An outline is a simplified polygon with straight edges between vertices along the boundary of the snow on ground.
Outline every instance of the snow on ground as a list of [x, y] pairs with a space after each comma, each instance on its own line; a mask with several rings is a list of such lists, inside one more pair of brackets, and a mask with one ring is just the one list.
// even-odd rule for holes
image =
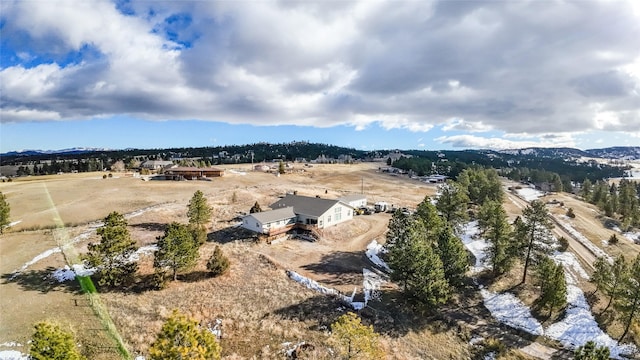
[[467, 248], [474, 256], [476, 260], [475, 265], [471, 268], [473, 274], [481, 272], [489, 268], [488, 264], [486, 264], [486, 251], [489, 244], [483, 239], [478, 237], [479, 231], [477, 220], [466, 224], [463, 230], [463, 235], [461, 236], [461, 240]]
[[[497, 294], [481, 287], [481, 293], [486, 307], [497, 320], [515, 328], [521, 329], [535, 335], [544, 335], [558, 341], [568, 348], [572, 349], [582, 345], [591, 340], [610, 349], [612, 358], [620, 359], [622, 354], [635, 354], [638, 350], [634, 345], [617, 345], [617, 342], [600, 329], [592, 314], [583, 292], [577, 285], [580, 280], [587, 280], [589, 276], [572, 253], [564, 252], [565, 253], [556, 252], [552, 257], [556, 262], [562, 264], [565, 269], [565, 275], [567, 283], [567, 306], [564, 318], [544, 329], [541, 325], [531, 314], [530, 310], [520, 300], [510, 293]], [[475, 245], [481, 240], [472, 240], [477, 234], [477, 225], [470, 223], [465, 228], [465, 233], [462, 237], [464, 244], [477, 258], [484, 259], [486, 248]], [[477, 271], [483, 264], [477, 261], [473, 270]], [[580, 233], [573, 231], [584, 238]]]
[[2, 343], [1, 342], [0, 347], [20, 347], [24, 346], [22, 344], [17, 342], [11, 341], [12, 342], [8, 342]]
[[16, 225], [22, 222], [22, 220], [18, 220], [14, 221], [10, 223], [7, 225], [5, 226], [7, 227], [11, 227]]
[[64, 268], [54, 270], [55, 271], [50, 275], [59, 282], [65, 282], [70, 280], [74, 280], [76, 276], [90, 276], [94, 274], [97, 268], [88, 268], [83, 265], [85, 264], [73, 264], [71, 269], [67, 264]]
[[383, 245], [378, 243], [375, 239], [368, 244], [366, 252], [366, 256], [369, 258], [372, 263], [386, 271], [391, 273], [391, 270], [385, 262], [379, 256], [380, 253], [384, 252]]
[[[353, 302], [353, 295], [350, 297], [343, 295], [338, 291], [334, 289], [326, 287], [321, 285], [315, 281], [305, 277], [291, 270], [287, 270], [286, 272], [289, 277], [293, 280], [310, 289], [323, 294], [328, 295], [332, 295], [337, 297], [346, 303], [350, 304], [353, 308], [357, 310], [361, 309], [360, 304], [364, 305], [363, 303], [359, 303]], [[354, 296], [355, 294], [355, 288], [354, 290]]]
[[512, 327], [523, 330], [534, 335], [542, 335], [544, 332], [541, 325], [531, 314], [530, 309], [511, 293], [504, 293], [498, 294], [485, 289], [481, 289], [481, 294], [484, 300], [485, 307], [489, 310], [494, 318], [503, 323]]
[[574, 237], [578, 241], [588, 249], [595, 255], [598, 257], [603, 257], [609, 261], [609, 263], [613, 261], [611, 257], [606, 253], [602, 250], [596, 246], [588, 239], [582, 234], [578, 231], [570, 224], [557, 218], [554, 219], [558, 222], [563, 229]]
[[569, 348], [575, 348], [583, 345], [588, 341], [593, 341], [602, 346], [606, 346], [610, 348], [612, 358], [620, 358], [620, 354], [630, 354], [638, 350], [633, 345], [624, 345], [618, 346], [617, 341], [612, 339], [611, 337], [601, 330], [592, 314], [583, 292], [577, 285], [580, 279], [588, 279], [589, 277], [578, 261], [576, 257], [571, 253], [566, 252], [562, 253], [557, 252], [551, 257], [558, 263], [562, 264], [565, 270], [565, 277], [567, 284], [567, 301], [568, 305], [563, 319], [549, 326], [545, 331], [545, 335], [560, 342], [565, 346]]
[[[55, 247], [44, 252], [38, 255], [26, 263], [20, 268], [14, 271], [10, 279], [13, 279], [30, 266], [54, 254], [62, 251], [60, 247]], [[72, 239], [66, 244], [63, 246], [72, 246], [72, 245], [87, 239], [100, 227], [105, 224], [101, 221], [98, 221], [88, 224], [88, 229]], [[126, 220], [134, 217], [139, 216], [151, 210], [165, 206], [167, 204], [161, 204], [148, 207], [126, 214], [125, 215]], [[150, 247], [142, 247], [139, 249], [146, 249], [145, 251], [156, 251], [147, 249]], [[139, 253], [143, 255], [147, 253]]]
[[517, 189], [515, 190], [518, 195], [525, 200], [529, 202], [537, 199], [545, 195], [544, 194], [544, 193], [540, 191], [533, 188], [525, 188]]
[[16, 270], [12, 273], [11, 279], [15, 278], [20, 273], [25, 270], [30, 266], [52, 255], [52, 254], [61, 252], [61, 248], [57, 247], [56, 248], [50, 249], [38, 255], [31, 260], [24, 264], [20, 269]]
[[12, 350], [3, 350], [1, 351], [0, 352], [0, 360], [28, 360], [30, 357], [18, 351]]
[[365, 301], [364, 300], [365, 305], [372, 299], [378, 299], [380, 296], [380, 290], [381, 286], [385, 281], [381, 276], [374, 272], [368, 269], [363, 268], [363, 275], [364, 279], [363, 282], [363, 286]]

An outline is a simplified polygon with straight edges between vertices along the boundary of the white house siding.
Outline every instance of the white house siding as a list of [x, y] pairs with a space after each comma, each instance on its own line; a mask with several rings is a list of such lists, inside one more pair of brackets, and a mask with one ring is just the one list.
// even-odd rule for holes
[[340, 223], [351, 220], [353, 217], [353, 210], [352, 208], [341, 203], [337, 203], [326, 211], [322, 216], [318, 218], [318, 228], [324, 228], [339, 224]]
[[288, 219], [278, 220], [271, 222], [263, 223], [254, 217], [250, 215], [243, 219], [242, 227], [249, 230], [266, 234], [276, 229], [283, 228], [287, 226], [295, 223], [295, 218]]

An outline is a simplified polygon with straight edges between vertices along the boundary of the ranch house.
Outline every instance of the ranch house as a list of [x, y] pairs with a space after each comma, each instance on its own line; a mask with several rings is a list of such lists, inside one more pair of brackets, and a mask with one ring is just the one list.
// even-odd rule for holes
[[271, 210], [251, 214], [244, 216], [243, 220], [242, 227], [252, 231], [270, 235], [280, 234], [296, 227], [305, 228], [314, 228], [321, 229], [341, 223], [353, 219], [354, 207], [340, 200], [334, 200], [294, 195], [288, 195], [278, 201], [270, 205]]

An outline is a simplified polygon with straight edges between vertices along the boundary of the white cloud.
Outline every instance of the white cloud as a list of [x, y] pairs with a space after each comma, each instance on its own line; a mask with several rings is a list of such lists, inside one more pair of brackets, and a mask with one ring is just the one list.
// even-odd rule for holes
[[457, 135], [453, 136], [443, 136], [437, 138], [434, 140], [442, 144], [449, 144], [454, 147], [459, 148], [493, 149], [512, 149], [534, 147], [575, 147], [575, 143], [571, 140], [565, 139], [561, 141], [548, 141], [543, 140], [535, 141], [518, 141], [508, 140], [501, 138], [489, 138], [470, 135]]
[[[2, 123], [56, 118], [61, 120], [125, 114], [147, 119], [199, 119], [233, 123], [310, 125], [320, 127], [349, 125], [361, 130], [378, 123], [382, 128], [426, 132], [438, 125], [442, 130], [481, 133], [492, 130], [533, 136], [531, 143], [570, 144], [572, 139], [538, 138], [547, 134], [573, 134], [597, 129], [610, 132], [640, 128], [640, 23], [634, 1], [593, 1], [582, 3], [514, 2], [252, 2], [161, 2], [133, 1], [127, 5], [135, 14], [124, 15], [109, 1], [52, 1], [41, 2], [25, 1], [0, 1], [4, 40], [22, 63], [4, 66], [0, 71]], [[493, 138], [479, 146], [527, 143]], [[477, 143], [481, 137], [459, 138], [451, 136], [440, 139]], [[176, 14], [187, 18], [180, 26], [165, 21]], [[33, 59], [53, 59], [29, 68]], [[79, 53], [77, 61], [64, 61], [72, 53]]]

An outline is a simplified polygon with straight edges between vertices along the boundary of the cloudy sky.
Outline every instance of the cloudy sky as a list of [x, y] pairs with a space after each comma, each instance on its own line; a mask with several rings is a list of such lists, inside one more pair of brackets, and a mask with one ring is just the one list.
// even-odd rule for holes
[[18, 1], [2, 0], [0, 4], [1, 57], [0, 76], [0, 151], [78, 147], [147, 148], [174, 146], [199, 146], [304, 140], [368, 149], [376, 148], [425, 149], [512, 148], [534, 146], [570, 146], [584, 149], [623, 145], [640, 145], [640, 1], [576, 1], [318, 1]]

